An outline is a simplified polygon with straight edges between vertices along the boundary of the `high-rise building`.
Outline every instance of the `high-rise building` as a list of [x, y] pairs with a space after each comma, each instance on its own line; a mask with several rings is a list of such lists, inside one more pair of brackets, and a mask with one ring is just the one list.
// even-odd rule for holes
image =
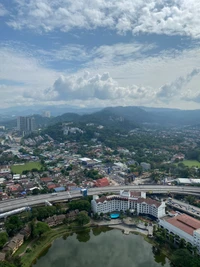
[[17, 130], [21, 132], [26, 131], [26, 117], [23, 117], [21, 116], [17, 118]]
[[21, 132], [22, 134], [26, 134], [34, 131], [36, 127], [35, 126], [35, 121], [34, 117], [25, 117], [21, 116], [17, 118], [17, 130]]
[[42, 115], [43, 117], [47, 117], [50, 118], [51, 116], [51, 112], [49, 111], [43, 111]]

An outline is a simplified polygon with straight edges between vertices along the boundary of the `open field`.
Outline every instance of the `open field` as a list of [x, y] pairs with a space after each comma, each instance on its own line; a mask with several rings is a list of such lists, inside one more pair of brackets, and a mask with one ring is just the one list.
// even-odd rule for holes
[[190, 167], [199, 167], [200, 169], [200, 162], [199, 162], [195, 160], [183, 160], [182, 163], [187, 166]]
[[14, 173], [18, 174], [22, 174], [22, 172], [27, 170], [28, 171], [34, 169], [38, 169], [39, 171], [42, 167], [41, 163], [39, 162], [30, 162], [26, 163], [22, 165], [12, 165], [11, 167], [11, 171]]

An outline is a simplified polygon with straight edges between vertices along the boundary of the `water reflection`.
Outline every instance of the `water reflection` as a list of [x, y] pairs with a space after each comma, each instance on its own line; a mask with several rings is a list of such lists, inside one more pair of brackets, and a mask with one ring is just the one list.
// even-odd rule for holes
[[77, 236], [76, 237], [79, 242], [88, 242], [90, 239], [90, 230], [89, 228], [87, 229], [79, 230], [75, 232]]
[[154, 253], [154, 258], [157, 263], [161, 263], [161, 264], [163, 267], [166, 263], [166, 256], [162, 253], [160, 249], [154, 246], [152, 248], [153, 255]]
[[105, 227], [98, 227], [91, 229], [78, 230], [72, 235], [66, 235], [61, 238], [56, 239], [47, 253], [38, 259], [34, 267], [55, 267], [53, 266], [72, 267], [100, 267], [104, 266], [109, 267], [120, 267], [124, 266], [133, 267], [170, 267], [169, 261], [160, 251], [144, 240], [142, 236], [133, 234], [125, 235], [120, 231]]

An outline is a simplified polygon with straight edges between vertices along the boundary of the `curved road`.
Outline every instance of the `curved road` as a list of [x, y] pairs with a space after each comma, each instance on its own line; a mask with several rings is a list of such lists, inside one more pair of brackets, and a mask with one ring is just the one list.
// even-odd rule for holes
[[[144, 191], [154, 193], [170, 193], [193, 194], [200, 195], [200, 187], [178, 186], [153, 185], [133, 185], [129, 186], [112, 186], [101, 188], [94, 188], [88, 189], [88, 195], [92, 195], [104, 193], [113, 192], [119, 193], [120, 189], [121, 190]], [[19, 208], [21, 207], [38, 205], [40, 204], [44, 204], [46, 199], [50, 202], [61, 201], [65, 201], [72, 198], [80, 197], [81, 195], [79, 191], [67, 191], [63, 192], [57, 193], [57, 195], [47, 194], [38, 195], [34, 196], [30, 196], [26, 198], [19, 198], [11, 199], [3, 201], [0, 202], [0, 211], [1, 213], [7, 211]]]

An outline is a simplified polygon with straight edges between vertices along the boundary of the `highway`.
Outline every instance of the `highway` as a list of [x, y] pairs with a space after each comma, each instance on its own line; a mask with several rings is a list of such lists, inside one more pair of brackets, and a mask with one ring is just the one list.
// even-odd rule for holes
[[[100, 188], [92, 188], [88, 189], [88, 195], [92, 195], [104, 193], [114, 192], [119, 193], [120, 189], [121, 190], [144, 191], [152, 193], [170, 193], [189, 194], [200, 195], [200, 187], [178, 186], [156, 185], [133, 185], [129, 186], [112, 186]], [[81, 195], [79, 191], [64, 191], [66, 192], [61, 192], [56, 195], [49, 194], [45, 194], [33, 196], [31, 196], [24, 198], [23, 197], [15, 199], [11, 199], [3, 201], [0, 202], [0, 213], [11, 210], [16, 209], [21, 207], [38, 205], [40, 204], [44, 204], [46, 200], [50, 202], [66, 201], [67, 200], [73, 198], [80, 197]]]

